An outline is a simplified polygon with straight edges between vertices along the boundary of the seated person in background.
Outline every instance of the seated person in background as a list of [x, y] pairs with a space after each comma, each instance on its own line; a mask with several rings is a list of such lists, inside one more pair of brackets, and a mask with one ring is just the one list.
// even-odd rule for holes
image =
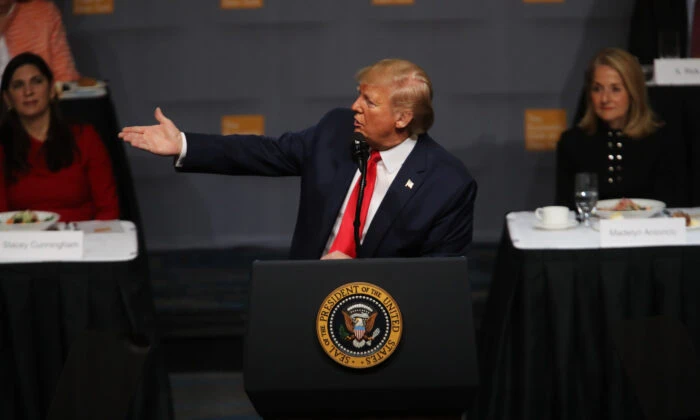
[[57, 107], [53, 75], [46, 63], [36, 54], [24, 53], [17, 56], [10, 61], [1, 79], [0, 89], [8, 109], [0, 121], [0, 205], [0, 211], [21, 210], [27, 209], [57, 212], [64, 222], [96, 219], [107, 220], [119, 218], [119, 204], [110, 158], [100, 138], [91, 125], [69, 125], [60, 118]]
[[685, 150], [679, 134], [672, 132], [672, 128], [657, 120], [649, 105], [643, 73], [636, 58], [624, 50], [613, 48], [608, 48], [599, 52], [590, 63], [585, 76], [586, 109], [583, 117], [577, 126], [564, 132], [557, 145], [556, 164], [556, 203], [574, 208], [574, 184], [575, 174], [581, 172], [593, 172], [598, 174], [599, 199], [628, 197], [658, 199], [670, 206], [687, 206]]
[[42, 57], [49, 65], [57, 81], [78, 81], [80, 76], [76, 69], [68, 43], [60, 12], [53, 2], [44, 0], [0, 0], [0, 63], [0, 75], [11, 58], [23, 52], [32, 52]]

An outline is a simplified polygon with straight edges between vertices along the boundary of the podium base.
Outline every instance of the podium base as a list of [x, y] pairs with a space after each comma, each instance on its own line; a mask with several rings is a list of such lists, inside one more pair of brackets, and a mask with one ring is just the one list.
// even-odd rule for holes
[[[295, 419], [332, 419], [337, 420], [350, 419], [354, 420], [361, 419], [426, 419], [455, 420], [466, 419], [465, 413], [473, 398], [473, 389], [458, 387], [457, 388], [421, 389], [401, 389], [363, 390], [353, 389], [337, 390], [285, 391], [247, 392], [259, 415], [266, 419], [290, 420]], [[356, 403], [364, 400], [364, 404]]]

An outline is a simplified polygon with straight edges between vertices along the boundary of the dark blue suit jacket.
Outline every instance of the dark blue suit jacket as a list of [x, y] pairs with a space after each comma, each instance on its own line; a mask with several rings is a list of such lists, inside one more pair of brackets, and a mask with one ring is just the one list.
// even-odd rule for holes
[[[350, 138], [353, 131], [353, 112], [348, 109], [335, 109], [326, 114], [317, 125], [300, 132], [286, 133], [278, 138], [244, 135], [222, 136], [187, 133], [187, 152], [180, 171], [243, 175], [280, 176], [301, 176], [301, 191], [297, 220], [291, 247], [291, 259], [320, 259], [357, 167], [352, 159]], [[462, 163], [425, 134], [420, 136], [415, 147], [399, 171], [381, 204], [367, 231], [359, 257], [403, 257], [464, 255], [472, 239], [473, 211], [477, 188], [476, 183]]]

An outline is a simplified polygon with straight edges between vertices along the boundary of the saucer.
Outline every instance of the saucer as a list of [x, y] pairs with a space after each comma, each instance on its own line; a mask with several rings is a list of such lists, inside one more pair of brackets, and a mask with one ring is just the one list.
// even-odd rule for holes
[[575, 220], [569, 220], [566, 224], [554, 225], [546, 225], [539, 221], [535, 222], [533, 225], [534, 228], [544, 230], [563, 230], [573, 228], [579, 225], [579, 222]]

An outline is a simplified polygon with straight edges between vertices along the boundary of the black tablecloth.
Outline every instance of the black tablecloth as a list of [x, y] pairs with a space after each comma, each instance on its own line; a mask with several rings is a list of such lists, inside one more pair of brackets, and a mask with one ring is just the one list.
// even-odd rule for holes
[[485, 419], [639, 419], [643, 416], [633, 388], [625, 374], [613, 344], [612, 332], [619, 321], [663, 314], [681, 321], [689, 332], [696, 349], [700, 348], [700, 247], [660, 247], [594, 250], [519, 250], [514, 248], [506, 227], [500, 242], [494, 275], [479, 336], [481, 388], [470, 418]]
[[70, 346], [84, 329], [147, 336], [152, 348], [143, 371], [143, 380], [135, 393], [129, 419], [169, 419], [173, 418], [169, 383], [160, 347], [142, 227], [130, 171], [123, 144], [117, 135], [119, 129], [113, 105], [108, 95], [100, 98], [80, 99], [62, 101], [59, 107], [68, 121], [91, 123], [101, 136], [112, 159], [120, 201], [121, 219], [133, 221], [138, 231], [139, 256], [135, 260], [126, 262], [76, 263], [0, 264], [0, 419], [44, 419]]
[[137, 261], [130, 262], [13, 264], [1, 264], [0, 270], [0, 419], [44, 419], [52, 398], [65, 360], [73, 342], [83, 330], [107, 331], [122, 334], [142, 334], [148, 336], [152, 346], [139, 389], [135, 392], [130, 419], [172, 419], [168, 379], [155, 332], [153, 303], [147, 280]]

